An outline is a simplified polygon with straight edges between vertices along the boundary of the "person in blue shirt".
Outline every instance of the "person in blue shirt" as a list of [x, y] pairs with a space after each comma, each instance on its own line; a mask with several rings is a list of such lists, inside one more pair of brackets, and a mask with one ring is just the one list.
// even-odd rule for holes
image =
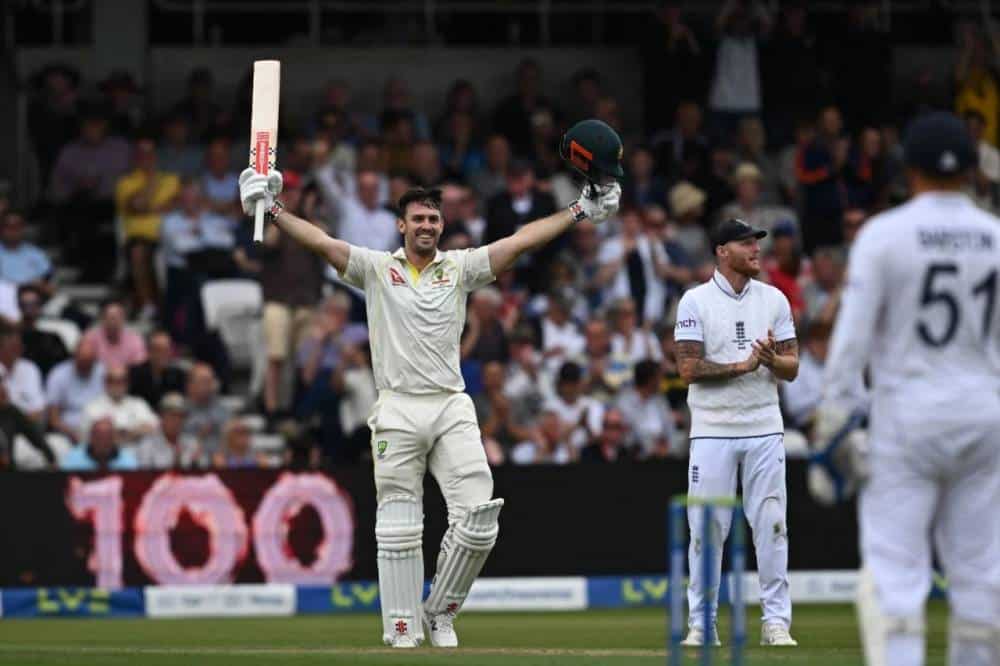
[[125, 471], [138, 469], [138, 462], [133, 449], [118, 447], [113, 421], [109, 416], [95, 420], [91, 426], [88, 441], [81, 443], [67, 453], [61, 461], [61, 468], [66, 471]]
[[50, 259], [43, 250], [33, 244], [23, 241], [25, 222], [23, 215], [18, 211], [12, 209], [5, 212], [0, 220], [0, 280], [12, 283], [19, 286], [30, 284], [38, 287], [46, 297], [51, 296], [54, 288], [50, 281], [53, 269]]

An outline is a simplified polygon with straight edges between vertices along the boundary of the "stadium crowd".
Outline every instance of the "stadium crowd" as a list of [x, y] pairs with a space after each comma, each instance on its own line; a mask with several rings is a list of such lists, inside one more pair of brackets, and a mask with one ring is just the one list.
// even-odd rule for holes
[[[321, 104], [300, 126], [282, 127], [279, 159], [286, 207], [349, 242], [384, 251], [399, 247], [394, 201], [410, 186], [441, 187], [445, 250], [489, 243], [572, 202], [580, 188], [557, 154], [558, 139], [571, 122], [596, 116], [619, 130], [626, 144], [623, 207], [615, 220], [597, 227], [587, 221], [472, 295], [461, 345], [463, 374], [476, 406], [490, 464], [602, 462], [687, 455], [685, 389], [673, 356], [673, 318], [679, 295], [714, 271], [710, 229], [723, 218], [738, 217], [771, 233], [762, 243], [764, 279], [784, 291], [793, 308], [802, 351], [799, 377], [781, 389], [787, 426], [807, 433], [820, 393], [823, 364], [852, 240], [870, 216], [907, 196], [899, 136], [906, 120], [933, 101], [913, 92], [906, 104], [890, 105], [886, 54], [866, 3], [850, 9], [838, 49], [823, 49], [813, 36], [804, 3], [770, 17], [756, 5], [728, 2], [710, 26], [695, 26], [670, 2], [656, 14], [641, 48], [645, 64], [644, 127], [623, 125], [620, 101], [607, 92], [601, 72], [586, 69], [573, 75], [574, 100], [547, 97], [539, 63], [525, 59], [516, 70], [516, 88], [492, 109], [482, 108], [476, 87], [464, 80], [451, 83], [441, 115], [432, 118], [412, 104], [407, 81], [389, 77], [378, 109], [359, 107], [346, 82], [329, 81]], [[327, 266], [271, 227], [261, 245], [253, 243], [238, 200], [237, 175], [247, 159], [249, 81], [227, 107], [207, 69], [190, 73], [186, 95], [158, 116], [147, 114], [138, 86], [125, 70], [98, 83], [94, 101], [73, 68], [53, 64], [38, 74], [30, 114], [31, 140], [46, 184], [44, 197], [27, 212], [0, 205], [0, 466], [14, 466], [14, 436], [21, 435], [52, 464], [68, 469], [355, 464], [370, 456], [366, 419], [375, 399], [362, 300]], [[980, 205], [996, 212], [1000, 165], [997, 148], [1000, 93], [995, 72], [1000, 43], [972, 25], [962, 24], [951, 105], [964, 116], [980, 147], [980, 165], [968, 191]], [[257, 281], [262, 291], [263, 384], [241, 409], [222, 398], [235, 384], [227, 346], [206, 319], [201, 288], [223, 277]], [[128, 267], [115, 296], [94, 313], [63, 299], [57, 316], [83, 335], [58, 335], [42, 313], [59, 294], [53, 266], [76, 266], [81, 283], [112, 283], [118, 261]], [[282, 453], [265, 455], [253, 446], [258, 431], [278, 432], [288, 442]]]

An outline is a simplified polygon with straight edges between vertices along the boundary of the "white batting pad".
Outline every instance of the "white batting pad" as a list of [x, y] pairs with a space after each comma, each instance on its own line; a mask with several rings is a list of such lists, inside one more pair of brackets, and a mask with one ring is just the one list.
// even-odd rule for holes
[[1000, 662], [1000, 625], [994, 626], [962, 620], [953, 615], [950, 619], [949, 636], [949, 666], [997, 666]]
[[449, 528], [442, 541], [437, 571], [424, 607], [428, 614], [435, 615], [445, 612], [455, 614], [462, 606], [475, 579], [479, 574], [496, 541], [499, 530], [498, 518], [504, 499], [494, 499], [489, 502], [472, 507], [462, 521]]
[[887, 666], [891, 663], [889, 651], [890, 639], [895, 636], [905, 636], [918, 637], [921, 641], [925, 631], [925, 621], [922, 615], [910, 617], [891, 617], [884, 614], [878, 599], [873, 574], [869, 569], [863, 567], [859, 573], [856, 605], [863, 649], [868, 666]]
[[378, 508], [375, 528], [381, 609], [383, 621], [383, 641], [391, 645], [396, 635], [407, 634], [419, 641], [423, 639], [423, 628], [420, 619], [420, 605], [423, 588], [423, 568], [422, 545], [423, 517], [422, 506], [419, 500], [409, 495], [394, 495], [384, 498]]

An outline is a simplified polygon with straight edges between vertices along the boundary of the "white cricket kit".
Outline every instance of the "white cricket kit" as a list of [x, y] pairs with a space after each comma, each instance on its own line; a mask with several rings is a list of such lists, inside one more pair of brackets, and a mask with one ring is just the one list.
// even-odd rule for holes
[[450, 526], [443, 541], [435, 580], [425, 611], [457, 613], [496, 538], [496, 523], [502, 500], [490, 501], [493, 485], [472, 400], [466, 393], [460, 370], [460, 336], [464, 326], [468, 293], [493, 281], [487, 248], [438, 252], [432, 262], [419, 272], [408, 262], [402, 248], [393, 253], [352, 246], [343, 281], [364, 290], [371, 344], [372, 362], [378, 397], [368, 423], [371, 429], [378, 510], [376, 523], [384, 640], [390, 644], [401, 635], [423, 636], [419, 605], [424, 577], [421, 552], [423, 479], [427, 470], [434, 476], [447, 503]]
[[[875, 596], [883, 614], [899, 621], [896, 626], [919, 627], [932, 577], [931, 536], [948, 580], [952, 620], [993, 629], [1000, 661], [1000, 521], [995, 513], [1000, 503], [1000, 278], [1000, 220], [976, 207], [963, 193], [923, 193], [903, 205], [870, 219], [851, 248], [847, 281], [827, 363], [825, 400], [847, 409], [866, 402], [857, 389], [857, 378], [869, 367], [871, 382], [870, 442], [872, 471], [859, 496], [862, 562], [874, 579]], [[923, 664], [923, 638], [917, 631], [888, 639], [888, 664]]]
[[[783, 438], [784, 428], [780, 410], [777, 381], [769, 369], [762, 366], [753, 372], [727, 380], [691, 384], [688, 394], [691, 421], [689, 471], [689, 494], [696, 497], [734, 496], [737, 489], [737, 472], [741, 467], [745, 513], [752, 529], [760, 579], [763, 620], [791, 625], [791, 608], [787, 570], [786, 488]], [[796, 338], [789, 302], [777, 288], [751, 279], [738, 294], [718, 270], [711, 280], [685, 293], [678, 306], [674, 340], [703, 342], [706, 360], [718, 363], [734, 363], [746, 360], [752, 352], [752, 341], [766, 337], [769, 328], [779, 343]], [[707, 590], [703, 584], [701, 557], [702, 511], [692, 506], [687, 513], [691, 530], [689, 603], [689, 624], [700, 627], [705, 603], [711, 604], [711, 617], [716, 618], [723, 545], [730, 527], [731, 516], [728, 511], [714, 510], [713, 545], [714, 568], [713, 583]]]

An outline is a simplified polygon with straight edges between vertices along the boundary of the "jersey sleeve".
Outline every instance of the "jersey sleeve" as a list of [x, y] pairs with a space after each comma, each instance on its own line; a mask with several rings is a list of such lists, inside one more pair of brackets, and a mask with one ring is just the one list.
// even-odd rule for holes
[[376, 261], [376, 257], [377, 253], [367, 248], [353, 245], [350, 245], [350, 251], [346, 270], [341, 277], [343, 281], [354, 287], [361, 289], [365, 289], [365, 284], [369, 277], [374, 272]]
[[674, 334], [675, 341], [692, 341], [703, 342], [703, 326], [695, 300], [690, 291], [683, 295], [678, 305]]
[[495, 277], [491, 268], [487, 245], [464, 252], [462, 264], [462, 276], [461, 280], [465, 290], [470, 292], [480, 288], [494, 281]]
[[776, 289], [773, 292], [778, 303], [777, 311], [775, 319], [772, 325], [772, 330], [775, 338], [778, 342], [782, 342], [796, 338], [796, 334], [794, 322], [789, 301], [783, 293]]

